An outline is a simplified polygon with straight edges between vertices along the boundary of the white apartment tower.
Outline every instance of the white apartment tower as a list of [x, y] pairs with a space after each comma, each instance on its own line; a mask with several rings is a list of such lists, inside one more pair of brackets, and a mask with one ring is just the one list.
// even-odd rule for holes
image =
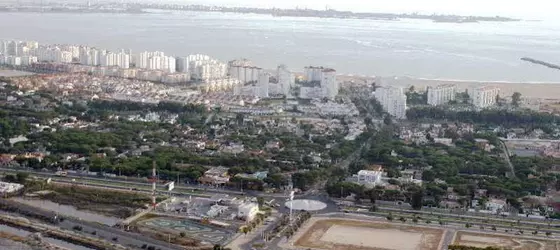
[[261, 72], [259, 75], [257, 85], [257, 96], [261, 98], [265, 98], [269, 97], [269, 90], [270, 74], [265, 72]]
[[323, 96], [330, 99], [334, 99], [338, 94], [339, 87], [336, 78], [336, 71], [333, 69], [323, 69], [321, 72], [321, 87], [323, 91]]
[[427, 96], [427, 101], [429, 105], [435, 106], [447, 104], [449, 103], [449, 101], [455, 100], [456, 92], [456, 85], [448, 84], [443, 84], [445, 85], [441, 85], [434, 87], [428, 87]]
[[284, 65], [279, 65], [277, 69], [277, 78], [278, 84], [282, 90], [282, 94], [287, 95], [288, 95], [291, 88], [294, 87], [295, 83], [295, 78], [293, 73], [289, 71], [289, 69]]
[[385, 110], [387, 112], [398, 119], [406, 119], [406, 111], [407, 107], [406, 100], [406, 96], [401, 88], [387, 86], [387, 87], [378, 87], [375, 93], [375, 98], [378, 100]]
[[471, 99], [471, 102], [475, 107], [480, 108], [486, 108], [492, 106], [496, 103], [496, 98], [499, 94], [500, 89], [494, 86], [483, 86], [481, 87], [476, 87], [471, 89], [468, 93]]
[[6, 56], [8, 55], [8, 43], [10, 42], [3, 40], [1, 40], [0, 43], [0, 54]]
[[309, 82], [320, 81], [321, 81], [322, 77], [322, 73], [324, 69], [323, 67], [316, 67], [310, 66], [304, 68], [304, 72], [305, 80]]

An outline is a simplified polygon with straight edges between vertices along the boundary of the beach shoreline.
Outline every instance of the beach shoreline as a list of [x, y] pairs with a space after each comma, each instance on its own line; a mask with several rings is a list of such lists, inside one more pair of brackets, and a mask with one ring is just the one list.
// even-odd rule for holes
[[458, 91], [462, 91], [473, 87], [482, 86], [495, 86], [500, 88], [500, 96], [505, 97], [511, 96], [515, 92], [521, 93], [523, 97], [531, 99], [549, 100], [551, 101], [560, 100], [560, 82], [522, 82], [500, 81], [461, 80], [455, 79], [430, 79], [422, 78], [400, 77], [378, 77], [366, 76], [344, 75], [338, 75], [337, 78], [343, 84], [346, 82], [356, 82], [371, 83], [375, 82], [379, 86], [395, 86], [404, 88], [408, 88], [414, 86], [416, 90], [425, 90], [429, 87], [433, 87], [444, 84], [452, 84], [457, 86]]

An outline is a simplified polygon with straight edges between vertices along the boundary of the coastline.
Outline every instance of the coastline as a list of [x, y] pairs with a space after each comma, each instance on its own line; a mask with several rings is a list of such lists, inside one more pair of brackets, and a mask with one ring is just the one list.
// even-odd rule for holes
[[349, 81], [364, 81], [371, 82], [375, 81], [379, 85], [389, 85], [407, 88], [413, 86], [417, 89], [424, 90], [428, 87], [433, 87], [444, 84], [455, 84], [459, 90], [463, 90], [478, 86], [495, 86], [500, 88], [500, 95], [503, 97], [511, 96], [514, 92], [518, 92], [522, 94], [522, 96], [530, 99], [553, 100], [560, 100], [560, 82], [523, 82], [501, 81], [459, 80], [461, 79], [431, 79], [423, 78], [401, 77], [378, 77], [366, 76], [344, 75], [338, 75], [339, 80], [343, 83]]

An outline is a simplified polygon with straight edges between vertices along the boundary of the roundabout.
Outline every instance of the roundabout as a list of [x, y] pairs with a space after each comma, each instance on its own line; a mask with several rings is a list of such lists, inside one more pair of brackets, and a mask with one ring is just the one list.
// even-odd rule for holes
[[317, 211], [325, 209], [327, 206], [327, 204], [323, 202], [315, 200], [303, 199], [296, 199], [298, 200], [288, 201], [284, 204], [287, 208], [291, 208], [293, 210]]

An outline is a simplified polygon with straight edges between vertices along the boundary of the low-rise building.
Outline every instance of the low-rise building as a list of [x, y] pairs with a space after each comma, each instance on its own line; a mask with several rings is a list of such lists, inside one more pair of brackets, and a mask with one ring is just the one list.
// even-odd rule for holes
[[257, 203], [243, 203], [238, 206], [238, 212], [237, 217], [246, 221], [252, 221], [255, 217], [259, 211], [259, 208]]
[[199, 182], [205, 184], [217, 185], [224, 184], [228, 182], [229, 182], [228, 168], [222, 167], [213, 167], [204, 173], [204, 175], [198, 179]]
[[24, 185], [19, 184], [15, 183], [4, 182], [0, 182], [0, 195], [4, 195], [14, 193], [19, 191], [24, 188]]
[[364, 170], [360, 170], [357, 174], [358, 180], [357, 178], [358, 183], [363, 184], [376, 185], [381, 183], [381, 179], [383, 172], [381, 171]]

